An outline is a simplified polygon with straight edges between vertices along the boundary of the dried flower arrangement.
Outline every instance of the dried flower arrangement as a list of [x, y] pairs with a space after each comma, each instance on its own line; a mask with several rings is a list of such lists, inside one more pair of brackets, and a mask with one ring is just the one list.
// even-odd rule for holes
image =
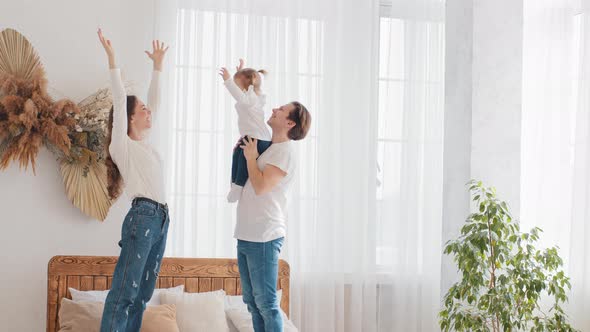
[[5, 169], [13, 160], [26, 169], [30, 163], [35, 173], [36, 164], [35, 160], [40, 148], [44, 146], [55, 154], [59, 162], [68, 198], [86, 214], [100, 220], [104, 220], [111, 204], [107, 190], [107, 181], [105, 161], [106, 155], [105, 139], [109, 112], [112, 102], [109, 89], [102, 89], [82, 101], [78, 105], [67, 99], [55, 101], [47, 93], [47, 79], [38, 55], [30, 43], [23, 35], [12, 29], [7, 29], [0, 32], [0, 169]]
[[0, 89], [0, 153], [0, 169], [4, 169], [13, 161], [18, 161], [21, 167], [27, 168], [30, 163], [35, 173], [35, 159], [40, 148], [44, 144], [52, 147], [65, 155], [69, 154], [71, 143], [68, 133], [75, 128], [75, 114], [79, 111], [75, 104], [68, 100], [62, 100], [54, 102], [47, 92], [47, 83], [44, 70], [39, 58], [32, 46], [21, 34], [10, 28], [0, 32]]
[[71, 201], [85, 213], [99, 220], [105, 220], [111, 204], [107, 188], [107, 171], [105, 163], [106, 155], [106, 149], [105, 145], [109, 112], [112, 105], [110, 90], [105, 88], [86, 98], [78, 104], [80, 112], [74, 116], [76, 123], [75, 130], [69, 133], [72, 141], [72, 146], [68, 155], [62, 155], [60, 159], [60, 166], [67, 194]]

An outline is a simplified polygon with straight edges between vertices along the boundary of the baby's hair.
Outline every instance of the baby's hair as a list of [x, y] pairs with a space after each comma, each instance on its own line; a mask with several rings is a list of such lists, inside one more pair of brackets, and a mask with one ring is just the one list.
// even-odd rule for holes
[[239, 75], [243, 75], [246, 79], [247, 86], [252, 85], [253, 85], [256, 90], [259, 90], [261, 85], [261, 75], [265, 76], [269, 73], [267, 71], [263, 69], [259, 70], [256, 70], [252, 68], [244, 68], [236, 73], [235, 76], [236, 77]]

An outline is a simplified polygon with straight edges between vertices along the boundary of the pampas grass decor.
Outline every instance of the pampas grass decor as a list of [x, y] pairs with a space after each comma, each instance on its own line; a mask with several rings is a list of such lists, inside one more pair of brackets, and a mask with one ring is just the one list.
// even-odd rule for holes
[[18, 162], [21, 168], [27, 169], [30, 163], [35, 174], [35, 159], [42, 144], [51, 145], [61, 151], [64, 155], [68, 155], [71, 143], [68, 133], [74, 129], [76, 123], [74, 117], [79, 111], [76, 105], [70, 101], [64, 100], [54, 102], [47, 92], [47, 82], [44, 70], [37, 53], [30, 43], [23, 35], [12, 29], [7, 29], [0, 32], [0, 142], [3, 152], [0, 156], [0, 169], [5, 169], [13, 161]]

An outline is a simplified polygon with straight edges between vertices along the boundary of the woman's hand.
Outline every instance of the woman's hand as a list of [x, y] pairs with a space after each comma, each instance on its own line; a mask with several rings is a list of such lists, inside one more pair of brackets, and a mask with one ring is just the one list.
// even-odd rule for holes
[[259, 154], [257, 148], [257, 139], [250, 138], [249, 136], [246, 136], [243, 140], [244, 145], [239, 146], [243, 149], [245, 158], [249, 161], [251, 160], [255, 160], [258, 158]]
[[154, 70], [161, 71], [162, 71], [163, 61], [166, 53], [169, 47], [170, 46], [164, 47], [164, 43], [158, 40], [153, 40], [152, 43], [152, 50], [151, 54], [150, 52], [146, 50], [145, 52], [148, 56], [153, 62], [153, 66]]
[[115, 53], [110, 40], [105, 38], [103, 34], [101, 29], [99, 28], [97, 33], [100, 41], [107, 55], [109, 63], [109, 68], [114, 69], [112, 68], [116, 68], [115, 59]]
[[229, 79], [230, 78], [230, 74], [226, 67], [222, 67], [220, 70], [219, 74], [223, 79], [225, 81]]

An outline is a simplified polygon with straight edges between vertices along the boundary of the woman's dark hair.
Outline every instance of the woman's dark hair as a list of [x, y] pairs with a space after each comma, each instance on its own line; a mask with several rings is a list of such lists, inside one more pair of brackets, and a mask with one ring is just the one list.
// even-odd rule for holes
[[[106, 151], [107, 159], [106, 157], [107, 175], [107, 186], [109, 197], [113, 200], [117, 199], [121, 194], [123, 182], [120, 172], [118, 168], [112, 159], [109, 151], [109, 147], [111, 143], [114, 107], [111, 107], [108, 123], [106, 143]], [[128, 126], [128, 134], [129, 132], [129, 123], [131, 118], [135, 111], [135, 107], [137, 103], [137, 97], [133, 95], [128, 95], [126, 101], [126, 106]]]

